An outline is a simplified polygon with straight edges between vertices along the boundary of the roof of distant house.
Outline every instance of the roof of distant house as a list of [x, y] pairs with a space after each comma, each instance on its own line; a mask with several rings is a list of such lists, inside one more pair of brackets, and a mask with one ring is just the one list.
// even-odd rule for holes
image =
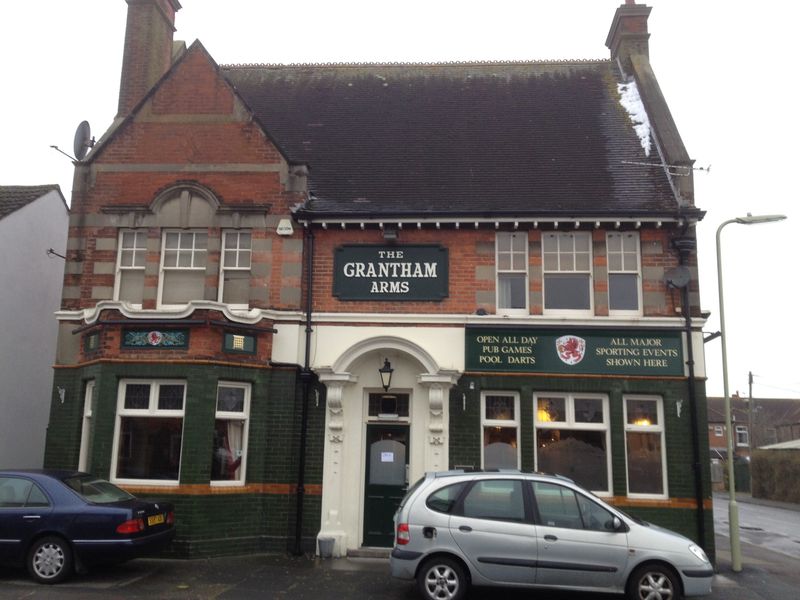
[[0, 220], [52, 191], [57, 191], [63, 200], [63, 195], [58, 184], [49, 184], [48, 185], [26, 186], [0, 186]]
[[[753, 410], [757, 415], [760, 423], [768, 423], [774, 426], [784, 424], [800, 423], [800, 399], [774, 398], [753, 398]], [[725, 422], [725, 415], [724, 398], [718, 397], [707, 397], [708, 421], [712, 423]], [[748, 422], [748, 399], [734, 395], [731, 399], [731, 409], [734, 420], [738, 422]]]
[[219, 67], [290, 161], [308, 164], [310, 198], [302, 210], [311, 216], [423, 216], [442, 215], [563, 217], [612, 214], [621, 217], [674, 217], [679, 207], [656, 151], [648, 152], [650, 131], [636, 106], [637, 97], [611, 60], [581, 61], [484, 63], [406, 64], [257, 65]]

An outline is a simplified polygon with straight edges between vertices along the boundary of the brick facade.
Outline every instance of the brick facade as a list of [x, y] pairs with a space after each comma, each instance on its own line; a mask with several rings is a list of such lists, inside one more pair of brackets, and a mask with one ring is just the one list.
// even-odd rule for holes
[[[87, 468], [146, 497], [169, 497], [177, 506], [178, 536], [172, 551], [181, 557], [292, 548], [298, 514], [302, 520], [299, 550], [313, 550], [316, 537], [333, 537], [336, 556], [356, 551], [381, 534], [389, 544], [393, 532], [370, 533], [366, 507], [368, 432], [406, 433], [403, 452], [407, 477], [394, 493], [429, 470], [483, 465], [481, 392], [514, 392], [519, 396], [518, 449], [520, 469], [537, 468], [535, 394], [591, 394], [603, 400], [610, 502], [698, 539], [705, 526], [704, 548], [713, 556], [707, 446], [695, 451], [696, 422], [706, 424], [702, 365], [693, 388], [685, 351], [702, 345], [696, 257], [675, 250], [677, 238], [690, 247], [702, 212], [694, 208], [690, 178], [675, 183], [665, 169], [619, 171], [622, 158], [643, 160], [641, 147], [613, 90], [617, 64], [497, 65], [508, 76], [499, 78], [484, 65], [415, 65], [390, 68], [393, 83], [373, 88], [385, 66], [285, 68], [220, 68], [197, 41], [152, 79], [121, 92], [119, 118], [76, 170], [63, 293], [57, 367], [45, 461], [48, 467], [76, 468], [84, 455]], [[535, 106], [511, 101], [512, 114], [483, 120], [475, 132], [511, 151], [506, 160], [522, 160], [517, 166], [498, 163], [473, 181], [471, 160], [479, 164], [480, 144], [441, 146], [470, 177], [454, 175], [438, 154], [416, 172], [412, 154], [426, 152], [422, 145], [402, 148], [361, 127], [378, 126], [355, 105], [402, 88], [395, 110], [423, 95], [413, 85], [434, 96], [418, 116], [424, 136], [448, 116], [439, 108], [468, 97], [489, 112], [504, 96], [496, 90], [510, 81], [525, 84], [503, 92], [526, 102], [547, 100], [549, 146], [537, 143], [528, 160], [516, 150], [529, 141], [518, 130], [534, 121]], [[483, 326], [511, 332], [580, 332], [591, 341], [604, 335], [677, 339], [668, 371], [654, 374], [630, 368], [619, 372], [582, 372], [567, 361], [543, 368], [538, 354], [526, 371], [469, 369], [468, 332]], [[346, 245], [373, 245], [396, 250], [412, 244], [444, 247], [449, 258], [446, 296], [438, 300], [347, 300], [334, 295], [336, 251]], [[185, 387], [178, 478], [119, 477], [114, 469], [124, 443], [121, 422], [130, 409], [119, 382], [178, 382]], [[629, 494], [626, 399], [631, 395], [658, 400], [665, 489], [649, 494]], [[219, 382], [250, 385], [245, 478], [230, 485], [212, 485]], [[563, 310], [546, 310], [546, 234], [578, 232], [588, 243], [588, 309], [571, 307], [571, 292], [562, 292]], [[497, 233], [526, 233], [524, 308], [498, 307]], [[163, 19], [168, 0], [131, 0], [129, 36], [156, 34], [159, 54], [171, 45], [171, 30], [146, 19]], [[607, 247], [608, 233], [635, 234], [635, 266], [613, 271]], [[635, 307], [613, 311], [613, 273], [625, 273]], [[666, 284], [667, 274], [680, 266], [690, 273], [689, 307], [683, 306], [681, 291]], [[490, 201], [496, 183], [530, 168], [516, 192]], [[149, 59], [128, 40], [123, 80]], [[686, 163], [677, 132], [664, 153], [670, 164]], [[372, 151], [384, 157], [364, 183], [364, 166], [374, 139], [385, 140]], [[377, 370], [390, 359], [395, 374], [389, 391], [382, 389]], [[225, 244], [246, 238], [242, 276], [233, 250]], [[559, 126], [596, 150], [581, 153], [574, 140], [561, 144]], [[574, 104], [587, 129], [558, 114]], [[440, 177], [465, 194], [463, 206], [446, 203], [452, 191]], [[431, 176], [435, 180], [412, 190], [394, 184]], [[405, 194], [402, 207], [387, 201], [381, 190]], [[224, 291], [237, 284], [237, 301], [223, 301]], [[91, 418], [84, 416], [86, 389], [91, 390]], [[131, 331], [153, 342], [126, 343]], [[394, 394], [407, 396], [408, 407], [398, 410]], [[338, 126], [343, 144], [324, 137]], [[160, 342], [172, 334], [182, 339], [172, 347]], [[452, 131], [475, 125], [456, 118]], [[232, 335], [243, 345], [235, 350], [225, 345]], [[667, 108], [656, 103], [647, 109], [663, 115]], [[304, 100], [309, 114], [291, 112]], [[479, 129], [496, 121], [508, 129]], [[561, 151], [565, 167], [549, 158]], [[326, 122], [331, 107], [343, 110]], [[425, 203], [439, 203], [433, 216]], [[684, 314], [694, 318], [687, 333]], [[400, 141], [403, 129], [389, 130]]]

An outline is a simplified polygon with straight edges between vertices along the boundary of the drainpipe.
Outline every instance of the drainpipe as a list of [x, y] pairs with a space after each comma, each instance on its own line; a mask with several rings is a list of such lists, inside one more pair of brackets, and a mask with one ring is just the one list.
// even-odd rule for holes
[[296, 498], [296, 516], [294, 554], [299, 556], [303, 554], [302, 543], [303, 510], [305, 492], [304, 482], [305, 478], [306, 452], [308, 422], [308, 411], [310, 386], [313, 379], [313, 373], [310, 368], [311, 327], [313, 290], [313, 261], [314, 239], [311, 222], [306, 230], [306, 255], [307, 259], [306, 270], [307, 293], [306, 304], [305, 349], [304, 364], [300, 374], [302, 386], [302, 408]]
[[[697, 511], [697, 529], [700, 546], [706, 548], [706, 536], [702, 470], [698, 425], [698, 414], [695, 384], [696, 385], [692, 324], [689, 287], [688, 283], [681, 288], [681, 297], [682, 313], [685, 320], [685, 330], [687, 342], [687, 355], [688, 377], [687, 381], [692, 433], [692, 443], [694, 482]], [[683, 235], [674, 239], [672, 243], [679, 254], [680, 266], [687, 268], [689, 256], [696, 248], [696, 239], [692, 236], [687, 235], [685, 229]]]

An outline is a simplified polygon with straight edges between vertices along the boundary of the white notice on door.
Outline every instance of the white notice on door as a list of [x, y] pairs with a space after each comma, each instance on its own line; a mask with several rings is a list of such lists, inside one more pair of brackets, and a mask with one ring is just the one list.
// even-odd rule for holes
[[394, 462], [394, 453], [392, 452], [381, 452], [381, 462]]

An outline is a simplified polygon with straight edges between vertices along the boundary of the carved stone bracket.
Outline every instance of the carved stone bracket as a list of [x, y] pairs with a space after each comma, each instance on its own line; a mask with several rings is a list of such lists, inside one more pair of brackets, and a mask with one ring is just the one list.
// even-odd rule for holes
[[344, 425], [343, 402], [343, 394], [345, 386], [356, 381], [356, 378], [348, 374], [328, 373], [322, 372], [320, 375], [320, 380], [327, 385], [327, 405], [328, 417], [327, 421], [328, 437], [329, 442], [336, 444], [342, 444], [344, 437], [343, 427]]

